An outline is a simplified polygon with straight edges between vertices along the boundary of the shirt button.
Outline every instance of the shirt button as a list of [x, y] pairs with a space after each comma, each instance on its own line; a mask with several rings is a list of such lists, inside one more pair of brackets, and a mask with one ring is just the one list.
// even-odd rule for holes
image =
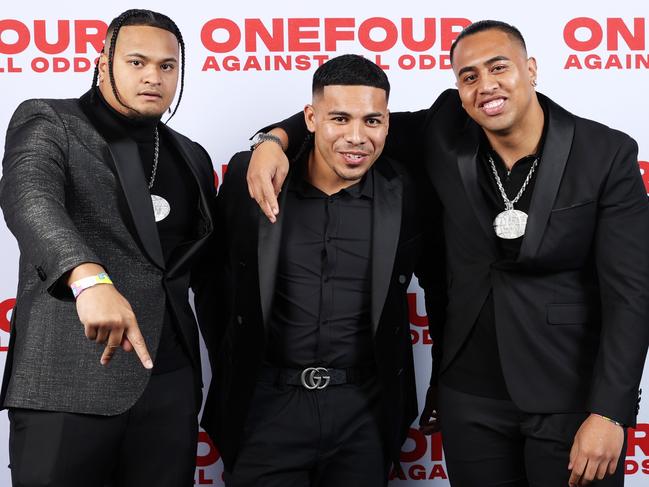
[[243, 323], [243, 317], [241, 315], [237, 315], [236, 320], [239, 325], [242, 325]]
[[401, 284], [405, 284], [407, 279], [405, 275], [399, 275], [398, 280], [399, 283]]
[[394, 334], [397, 335], [398, 335], [401, 329], [400, 325], [399, 327], [398, 325], [394, 330]]

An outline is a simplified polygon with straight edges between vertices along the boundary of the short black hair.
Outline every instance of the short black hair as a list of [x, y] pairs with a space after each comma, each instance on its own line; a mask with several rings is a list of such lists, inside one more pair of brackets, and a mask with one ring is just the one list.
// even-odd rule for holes
[[[130, 109], [132, 108], [124, 104], [118, 94], [115, 83], [113, 68], [113, 64], [116, 42], [121, 28], [125, 26], [147, 26], [156, 27], [167, 31], [173, 34], [179, 42], [181, 58], [180, 63], [181, 74], [180, 79], [180, 88], [176, 106], [167, 120], [171, 119], [176, 112], [180, 103], [183, 93], [184, 88], [185, 56], [185, 47], [181, 32], [173, 20], [167, 16], [163, 14], [149, 10], [141, 9], [130, 9], [122, 13], [112, 20], [107, 29], [106, 37], [109, 41], [108, 45], [104, 47], [104, 52], [108, 59], [108, 68], [111, 85], [116, 100], [123, 106]], [[93, 78], [93, 87], [97, 85], [99, 64], [98, 62], [95, 67]]]
[[488, 30], [498, 30], [508, 35], [520, 44], [526, 52], [526, 43], [520, 31], [515, 27], [502, 21], [492, 20], [482, 20], [473, 23], [464, 28], [452, 44], [450, 51], [450, 59], [452, 64], [453, 61], [454, 52], [459, 42], [466, 37]]
[[386, 93], [386, 100], [389, 98], [390, 86], [386, 73], [377, 65], [371, 61], [361, 56], [353, 54], [345, 54], [331, 59], [320, 66], [313, 75], [312, 90], [312, 95], [321, 94], [325, 86], [334, 85], [339, 85], [348, 86], [352, 85], [373, 87], [383, 89]]

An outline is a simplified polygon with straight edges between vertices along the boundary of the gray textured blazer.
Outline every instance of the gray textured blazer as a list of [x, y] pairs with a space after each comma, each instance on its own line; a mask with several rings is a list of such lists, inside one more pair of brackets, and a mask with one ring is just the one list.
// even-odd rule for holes
[[8, 128], [0, 189], [0, 202], [7, 225], [17, 239], [20, 250], [19, 278], [16, 305], [13, 312], [10, 350], [6, 365], [1, 398], [2, 406], [106, 415], [118, 414], [128, 409], [141, 396], [151, 373], [143, 368], [135, 354], [118, 351], [108, 368], [99, 364], [102, 347], [87, 339], [65, 280], [66, 273], [84, 261], [103, 265], [118, 288], [132, 306], [149, 350], [155, 359], [166, 303], [174, 310], [196, 371], [196, 381], [200, 384], [200, 360], [196, 322], [188, 302], [188, 287], [194, 287], [200, 320], [209, 291], [205, 277], [208, 267], [202, 261], [203, 249], [213, 228], [212, 212], [215, 195], [212, 165], [206, 153], [200, 146], [165, 126], [159, 128], [171, 140], [195, 177], [200, 190], [199, 206], [197, 210], [195, 239], [183, 245], [168, 264], [164, 262], [150, 199], [136, 144], [125, 135], [115, 134], [105, 139], [96, 131], [90, 92], [79, 99], [57, 100], [29, 100], [18, 106]]

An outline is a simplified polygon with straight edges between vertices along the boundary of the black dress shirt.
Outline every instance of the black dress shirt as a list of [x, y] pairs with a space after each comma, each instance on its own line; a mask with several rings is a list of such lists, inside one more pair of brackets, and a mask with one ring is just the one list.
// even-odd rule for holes
[[275, 293], [269, 331], [268, 362], [273, 366], [299, 368], [317, 365], [338, 368], [369, 366], [374, 363], [372, 331], [370, 314], [371, 302], [371, 262], [373, 173], [372, 168], [360, 182], [329, 196], [304, 180], [305, 161], [300, 161], [290, 179], [283, 211], [284, 217]]

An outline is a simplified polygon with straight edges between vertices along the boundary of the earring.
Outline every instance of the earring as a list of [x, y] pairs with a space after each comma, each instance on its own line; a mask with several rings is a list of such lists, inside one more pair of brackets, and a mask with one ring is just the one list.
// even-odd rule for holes
[[537, 86], [537, 82], [536, 79], [532, 79], [531, 83], [533, 87], [536, 87]]

